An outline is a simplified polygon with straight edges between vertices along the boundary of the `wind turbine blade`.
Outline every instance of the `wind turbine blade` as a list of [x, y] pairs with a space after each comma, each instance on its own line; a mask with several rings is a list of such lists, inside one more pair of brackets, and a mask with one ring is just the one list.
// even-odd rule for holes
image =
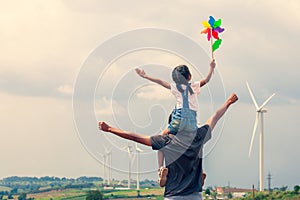
[[127, 148], [128, 155], [131, 156], [132, 150], [132, 146], [128, 145]]
[[257, 110], [259, 109], [258, 105], [255, 99], [251, 89], [248, 83], [249, 82], [246, 82], [248, 90], [250, 94], [252, 100]]
[[143, 150], [138, 147], [137, 142], [136, 145], [136, 151], [139, 152], [143, 152]]
[[105, 150], [105, 154], [109, 153], [108, 152], [108, 150], [106, 146], [104, 144], [103, 146]]
[[131, 152], [130, 151], [129, 145], [127, 149], [129, 156]]
[[271, 99], [275, 94], [274, 92], [264, 103], [260, 106], [258, 110], [260, 111]]
[[252, 149], [254, 139], [258, 123], [259, 118], [259, 114], [257, 111], [256, 116], [256, 118], [253, 131], [251, 141], [250, 143], [249, 154], [248, 156], [250, 157]]

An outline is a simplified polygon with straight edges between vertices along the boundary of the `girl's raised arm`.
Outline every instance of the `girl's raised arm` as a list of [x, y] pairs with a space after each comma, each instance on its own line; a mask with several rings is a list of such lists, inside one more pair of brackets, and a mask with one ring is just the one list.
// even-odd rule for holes
[[215, 65], [215, 60], [212, 60], [210, 64], [210, 68], [208, 73], [205, 79], [201, 80], [200, 83], [200, 87], [201, 87], [208, 83], [209, 82], [214, 71], [215, 66], [216, 64]]

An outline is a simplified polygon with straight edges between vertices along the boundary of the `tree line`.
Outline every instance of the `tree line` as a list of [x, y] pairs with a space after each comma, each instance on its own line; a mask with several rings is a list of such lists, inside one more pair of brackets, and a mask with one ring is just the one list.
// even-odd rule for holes
[[102, 181], [104, 180], [100, 177], [89, 177], [83, 176], [76, 178], [68, 178], [64, 177], [60, 178], [58, 177], [54, 177], [46, 176], [38, 178], [39, 177], [28, 177], [10, 176], [12, 177], [7, 177], [0, 180], [0, 184], [22, 182], [27, 182], [31, 183], [36, 182], [97, 182]]

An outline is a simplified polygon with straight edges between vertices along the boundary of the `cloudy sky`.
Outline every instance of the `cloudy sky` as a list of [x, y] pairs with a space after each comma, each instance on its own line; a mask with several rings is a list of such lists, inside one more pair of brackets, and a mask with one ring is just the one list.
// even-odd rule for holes
[[[272, 94], [277, 93], [266, 107], [268, 111], [265, 115], [265, 177], [269, 171], [272, 175], [272, 186], [280, 187], [288, 184], [290, 188], [299, 183], [300, 177], [299, 146], [300, 136], [297, 126], [299, 122], [300, 100], [299, 80], [300, 72], [299, 68], [300, 2], [296, 0], [272, 0], [258, 1], [254, 0], [198, 1], [169, 0], [165, 1], [102, 1], [92, 0], [86, 1], [74, 0], [40, 1], [36, 0], [22, 1], [1, 1], [0, 12], [0, 100], [1, 137], [0, 154], [1, 159], [0, 178], [14, 175], [23, 176], [43, 176], [76, 177], [84, 175], [104, 177], [103, 156], [106, 151], [112, 150], [112, 176], [119, 179], [127, 179], [128, 157], [126, 148], [132, 145], [132, 171], [136, 172], [137, 154], [133, 151], [136, 145], [97, 130], [96, 120], [105, 120], [116, 126], [150, 135], [157, 134], [165, 127], [166, 119], [173, 106], [174, 100], [167, 90], [143, 80], [134, 73], [133, 69], [137, 66], [144, 68], [148, 73], [169, 81], [172, 68], [178, 64], [187, 64], [192, 68], [193, 80], [201, 79], [207, 72], [210, 59], [209, 44], [201, 33], [202, 22], [212, 15], [223, 20], [225, 31], [222, 35], [223, 41], [222, 46], [215, 53], [217, 64], [216, 71], [209, 85], [203, 89], [199, 97], [198, 121], [201, 125], [225, 99], [231, 92], [236, 92], [241, 100], [232, 107], [218, 125], [205, 149], [204, 169], [208, 175], [206, 185], [231, 186], [250, 188], [252, 184], [258, 185], [259, 147], [258, 132], [255, 138], [251, 158], [248, 157], [249, 146], [255, 118], [255, 109], [246, 87], [248, 81], [259, 105]], [[144, 151], [140, 154], [142, 178], [156, 179], [156, 153], [147, 147], [138, 146]], [[143, 37], [156, 44], [150, 48], [140, 41], [133, 30], [143, 30]], [[80, 107], [92, 101], [92, 110], [88, 116], [82, 115], [87, 107]], [[167, 35], [153, 35], [149, 28], [163, 31]], [[173, 48], [188, 49], [183, 53], [174, 52]], [[118, 43], [117, 36], [124, 36], [122, 43]], [[139, 50], [130, 46], [133, 44], [141, 45]], [[123, 47], [129, 47], [128, 52], [122, 52]], [[87, 67], [93, 70], [84, 74]], [[81, 92], [72, 99], [76, 91]], [[81, 124], [89, 126], [86, 130]], [[84, 95], [84, 91], [92, 96]], [[168, 46], [161, 49], [160, 45]]]

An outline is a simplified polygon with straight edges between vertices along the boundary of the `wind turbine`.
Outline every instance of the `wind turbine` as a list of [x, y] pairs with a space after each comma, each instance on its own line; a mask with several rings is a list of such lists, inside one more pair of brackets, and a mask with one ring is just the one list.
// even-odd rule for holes
[[140, 190], [140, 186], [139, 173], [140, 175], [139, 171], [140, 165], [139, 167], [140, 163], [139, 165], [140, 160], [139, 162], [140, 157], [140, 153], [144, 151], [138, 147], [136, 142], [136, 146], [135, 149], [137, 153], [137, 181], [136, 179], [137, 183], [136, 184], [137, 188], [135, 189]]
[[[109, 151], [105, 146], [105, 155], [107, 159], [108, 165], [107, 163], [108, 173], [108, 183], [106, 184], [110, 185], [111, 178], [111, 174], [112, 160], [112, 151], [111, 147]], [[105, 164], [106, 166], [106, 163]]]
[[101, 155], [103, 156], [103, 185], [105, 185], [106, 177], [106, 154]]
[[[106, 180], [106, 176], [108, 177], [107, 182], [108, 185], [110, 185], [111, 175], [112, 157], [111, 159], [112, 155], [112, 151], [111, 147], [109, 151], [104, 145], [105, 151], [105, 152], [106, 153], [102, 154], [98, 152], [97, 153], [101, 156], [103, 157], [103, 184], [105, 185]], [[106, 175], [106, 174], [106, 169], [107, 167], [108, 175]]]
[[128, 143], [127, 149], [128, 155], [129, 165], [127, 166], [129, 166], [128, 181], [128, 189], [130, 189], [131, 175], [131, 167], [132, 153], [132, 145], [131, 147]]
[[259, 107], [255, 99], [251, 89], [247, 81], [247, 87], [249, 91], [251, 98], [255, 106], [256, 110], [256, 118], [253, 131], [251, 140], [250, 145], [249, 152], [249, 156], [250, 158], [253, 143], [259, 119], [260, 116], [261, 120], [261, 124], [260, 129], [261, 127], [260, 136], [260, 162], [259, 166], [260, 182], [260, 188], [259, 186], [260, 191], [262, 191], [264, 190], [264, 186], [263, 182], [264, 178], [263, 171], [263, 143], [264, 145], [263, 136], [263, 114], [267, 112], [267, 110], [262, 108], [271, 100], [271, 98], [276, 94], [274, 93]]

